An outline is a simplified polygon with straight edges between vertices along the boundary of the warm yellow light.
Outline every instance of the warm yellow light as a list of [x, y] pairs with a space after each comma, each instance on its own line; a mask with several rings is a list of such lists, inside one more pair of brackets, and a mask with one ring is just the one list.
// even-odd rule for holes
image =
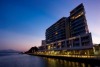
[[74, 15], [71, 19], [75, 19]]
[[51, 46], [50, 48], [50, 44], [48, 47], [48, 50], [50, 50]]
[[82, 11], [81, 13], [74, 17], [72, 17], [72, 19], [76, 19], [84, 14], [83, 13]]
[[85, 53], [86, 55], [86, 52]]
[[55, 35], [59, 34], [57, 33], [59, 32], [55, 32]]
[[61, 42], [59, 42], [58, 44], [60, 47], [61, 43]]

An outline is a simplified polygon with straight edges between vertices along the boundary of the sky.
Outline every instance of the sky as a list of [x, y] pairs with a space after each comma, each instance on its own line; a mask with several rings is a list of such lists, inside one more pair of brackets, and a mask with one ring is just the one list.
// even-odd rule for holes
[[26, 51], [30, 49], [31, 47], [36, 46], [40, 46], [41, 44], [41, 40], [44, 40], [45, 38], [45, 30], [58, 20], [63, 17], [68, 17], [71, 10], [75, 8], [75, 7], [81, 3], [83, 3], [85, 8], [86, 13], [86, 17], [89, 30], [92, 34], [93, 43], [100, 43], [100, 30], [99, 32], [100, 26], [100, 0], [0, 0], [0, 50], [11, 49], [22, 51]]

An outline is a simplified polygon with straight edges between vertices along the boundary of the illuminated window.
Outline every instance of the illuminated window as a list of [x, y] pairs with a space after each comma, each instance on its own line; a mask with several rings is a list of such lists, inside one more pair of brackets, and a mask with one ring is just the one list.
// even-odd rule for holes
[[74, 16], [70, 19], [74, 19], [73, 20], [78, 18], [83, 15], [83, 12], [80, 13], [74, 17]]
[[55, 32], [55, 35], [59, 34], [57, 33], [59, 32]]
[[74, 17], [70, 18], [74, 20], [76, 18], [73, 16]]
[[51, 46], [50, 48], [50, 44], [48, 47], [48, 50], [50, 50]]
[[61, 42], [59, 42], [58, 44], [60, 47], [61, 43]]

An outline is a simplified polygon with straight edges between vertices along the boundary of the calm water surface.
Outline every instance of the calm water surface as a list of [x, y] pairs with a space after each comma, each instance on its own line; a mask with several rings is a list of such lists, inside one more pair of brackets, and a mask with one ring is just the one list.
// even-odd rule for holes
[[24, 54], [0, 54], [0, 67], [98, 67], [100, 66], [95, 66], [88, 64], [81, 63], [77, 62], [73, 62], [69, 61], [56, 59], [46, 58], [35, 56], [28, 55]]

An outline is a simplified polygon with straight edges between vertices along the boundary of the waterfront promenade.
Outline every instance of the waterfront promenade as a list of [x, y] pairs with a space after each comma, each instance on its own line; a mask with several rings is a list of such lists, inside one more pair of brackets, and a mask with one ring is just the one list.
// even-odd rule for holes
[[65, 60], [70, 61], [79, 62], [92, 64], [96, 65], [100, 65], [100, 56], [93, 56], [79, 55], [49, 55], [41, 54], [37, 54], [29, 53], [29, 55], [31, 55], [43, 57], [52, 58]]

